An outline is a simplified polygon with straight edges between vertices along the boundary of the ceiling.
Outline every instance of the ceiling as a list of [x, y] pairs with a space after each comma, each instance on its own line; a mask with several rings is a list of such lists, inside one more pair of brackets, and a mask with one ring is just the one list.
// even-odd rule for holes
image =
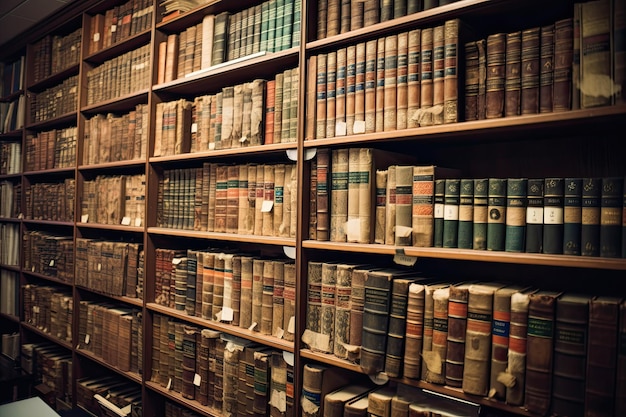
[[60, 8], [75, 0], [0, 0], [0, 46], [4, 44], [15, 37], [50, 15]]

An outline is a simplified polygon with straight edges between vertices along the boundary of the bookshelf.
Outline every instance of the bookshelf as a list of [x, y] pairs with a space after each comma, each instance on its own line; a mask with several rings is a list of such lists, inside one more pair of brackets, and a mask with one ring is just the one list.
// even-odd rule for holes
[[[63, 400], [87, 409], [98, 405], [89, 398], [111, 377], [123, 386], [116, 408], [136, 406], [139, 394], [145, 415], [162, 415], [166, 410], [183, 409], [205, 416], [223, 416], [222, 407], [233, 407], [237, 400], [219, 393], [223, 383], [206, 395], [207, 378], [220, 378], [235, 358], [250, 368], [243, 353], [224, 352], [234, 345], [265, 353], [284, 381], [264, 380], [265, 384], [289, 384], [284, 407], [300, 413], [304, 364], [322, 364], [367, 380], [359, 363], [322, 352], [303, 335], [308, 329], [309, 263], [332, 262], [413, 270], [445, 282], [498, 281], [551, 290], [626, 297], [615, 285], [626, 271], [625, 257], [590, 256], [375, 243], [323, 239], [312, 233], [321, 219], [318, 201], [318, 155], [342, 150], [371, 149], [373, 153], [403, 155], [403, 159], [374, 165], [382, 171], [395, 164], [436, 165], [457, 169], [458, 178], [625, 178], [626, 168], [620, 148], [626, 106], [621, 95], [611, 104], [539, 112], [540, 74], [536, 74], [537, 111], [504, 116], [480, 116], [465, 112], [473, 99], [468, 90], [484, 88], [487, 107], [494, 102], [493, 84], [471, 86], [470, 42], [485, 40], [486, 61], [495, 35], [548, 27], [574, 16], [575, 0], [547, 5], [537, 0], [460, 0], [407, 12], [378, 8], [378, 17], [363, 14], [372, 1], [354, 2], [353, 19], [341, 19], [341, 3], [281, 0], [211, 1], [167, 18], [160, 0], [91, 0], [67, 7], [2, 49], [3, 86], [0, 103], [5, 121], [10, 107], [22, 109], [1, 130], [0, 227], [13, 237], [20, 254], [0, 263], [2, 302], [14, 296], [15, 309], [0, 312], [3, 333], [19, 331], [23, 344], [38, 345], [42, 355], [57, 355], [59, 366], [71, 367], [71, 379], [57, 382], [72, 387]], [[416, 71], [408, 48], [395, 59], [379, 54], [386, 42], [413, 39], [431, 29], [440, 37], [445, 23], [460, 22], [456, 50], [456, 76], [456, 96], [445, 95], [445, 44], [433, 53], [433, 103], [409, 110], [416, 86], [399, 83], [405, 70], [408, 80], [428, 80], [428, 66]], [[421, 389], [476, 404], [495, 415], [539, 415], [521, 405], [402, 375], [390, 380], [390, 385]], [[369, 74], [379, 78], [378, 102], [367, 90], [368, 75], [349, 54], [367, 50], [367, 45], [378, 47], [379, 57], [398, 66]], [[69, 327], [49, 329], [25, 295], [34, 294], [53, 305], [54, 323], [66, 318]], [[264, 34], [272, 6], [283, 5], [281, 37]], [[231, 20], [224, 28], [225, 44], [215, 45], [209, 28], [227, 14]], [[321, 66], [337, 58], [334, 73], [324, 80], [323, 104], [319, 95]], [[199, 357], [193, 370], [184, 357], [183, 343]], [[221, 367], [209, 370], [207, 364], [221, 349]], [[111, 317], [111, 323], [96, 331], [95, 318]], [[455, 98], [454, 112], [438, 110]], [[521, 80], [519, 98], [531, 94]], [[14, 63], [23, 68], [23, 76], [15, 76]], [[276, 107], [268, 114], [270, 91]], [[373, 382], [386, 381], [385, 375], [372, 375]], [[273, 315], [273, 307], [282, 303], [281, 315]], [[329, 182], [329, 202], [337, 199]], [[339, 17], [320, 23], [326, 13]], [[393, 124], [384, 119], [385, 113], [395, 115]], [[245, 377], [238, 375], [242, 392]]]

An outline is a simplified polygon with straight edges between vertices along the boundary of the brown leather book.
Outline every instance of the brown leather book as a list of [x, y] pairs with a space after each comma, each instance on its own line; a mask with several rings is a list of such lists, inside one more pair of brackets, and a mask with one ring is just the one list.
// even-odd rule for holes
[[421, 91], [420, 82], [420, 74], [421, 76], [420, 65], [421, 37], [421, 29], [413, 29], [408, 32], [408, 52], [407, 75], [407, 128], [414, 128], [419, 126], [417, 117], [417, 112], [420, 107], [420, 95]]
[[330, 214], [329, 210], [330, 186], [331, 171], [330, 160], [330, 151], [327, 147], [317, 150], [316, 163], [317, 167], [316, 184], [317, 195], [316, 197], [317, 219], [317, 227], [316, 232], [317, 236], [317, 240], [325, 241], [329, 240], [330, 234]]
[[361, 396], [370, 390], [370, 387], [366, 385], [351, 385], [346, 385], [326, 395], [323, 400], [324, 403], [323, 408], [323, 415], [329, 417], [338, 417], [344, 415], [344, 407], [346, 403]]
[[356, 97], [356, 73], [357, 69], [356, 56], [356, 45], [351, 45], [346, 48], [346, 71], [345, 92], [346, 96], [345, 109], [345, 119], [346, 135], [350, 135], [354, 134], [353, 127], [354, 129]]
[[335, 115], [334, 132], [333, 136], [344, 136], [347, 134], [346, 117], [346, 97], [347, 55], [347, 48], [341, 48], [337, 50], [337, 64], [335, 90], [336, 90], [335, 97]]
[[433, 125], [443, 124], [444, 116], [444, 110], [445, 94], [444, 90], [445, 68], [445, 36], [444, 25], [438, 25], [433, 28], [433, 47], [432, 51], [433, 57], [433, 70], [432, 74], [433, 84], [433, 97], [432, 120]]
[[398, 34], [397, 73], [397, 80], [396, 84], [397, 94], [397, 102], [396, 106], [397, 116], [397, 129], [407, 129], [408, 90], [408, 32], [402, 32]]
[[540, 62], [540, 46], [541, 38], [540, 33], [541, 29], [538, 27], [522, 30], [521, 49], [521, 104], [520, 106], [522, 115], [531, 114], [535, 114], [539, 112], [539, 84]]
[[419, 379], [421, 375], [421, 368], [424, 330], [425, 284], [415, 282], [410, 284], [408, 292], [406, 318], [405, 343], [403, 370], [402, 375], [408, 378]]
[[358, 218], [358, 183], [354, 181], [349, 182], [350, 172], [354, 173], [358, 172], [358, 149], [354, 148], [343, 148], [331, 150], [331, 181], [332, 187], [331, 191], [330, 234], [330, 241], [339, 242], [346, 242], [346, 226], [349, 216]]
[[539, 87], [539, 113], [548, 113], [553, 111], [554, 66], [555, 62], [555, 24], [550, 24], [541, 27], [540, 36], [540, 64]]
[[[377, 39], [366, 41], [365, 48], [365, 62], [364, 85], [364, 129], [362, 133], [371, 133], [376, 131], [376, 115], [377, 109], [376, 105], [377, 70]], [[359, 74], [357, 70], [357, 87], [358, 83]], [[355, 116], [358, 122], [358, 112]]]
[[562, 293], [558, 291], [542, 290], [530, 295], [528, 323], [526, 369], [526, 378], [524, 406], [530, 411], [544, 415], [550, 410], [550, 406], [552, 394], [552, 369], [554, 361], [554, 332], [556, 305], [557, 299]]
[[433, 47], [434, 38], [433, 27], [429, 28], [424, 28], [421, 30], [420, 51], [420, 115], [418, 118], [419, 125], [422, 126], [432, 125], [432, 118], [429, 112], [434, 102], [433, 80], [434, 76], [434, 60]]
[[459, 68], [459, 59], [460, 19], [451, 19], [444, 22], [444, 100], [443, 123], [455, 123], [459, 121]]
[[398, 35], [389, 35], [384, 38], [384, 71], [383, 82], [384, 86], [383, 91], [383, 131], [391, 131], [397, 129], [397, 75], [398, 53]]
[[385, 37], [381, 37], [376, 40], [376, 75], [375, 98], [375, 105], [374, 124], [375, 132], [380, 132], [384, 131], [384, 117], [385, 71]]
[[461, 387], [463, 380], [463, 372], [465, 356], [465, 346], [467, 323], [469, 289], [472, 284], [471, 282], [463, 282], [449, 286], [448, 320], [447, 349], [445, 372], [446, 386]]
[[528, 324], [528, 315], [530, 298], [530, 294], [536, 291], [535, 289], [529, 289], [522, 292], [518, 292], [511, 295], [511, 303], [510, 308], [511, 312], [510, 321], [509, 343], [508, 356], [508, 375], [504, 375], [507, 379], [498, 382], [506, 383], [506, 403], [513, 405], [522, 405], [524, 401], [525, 384]]
[[487, 119], [504, 117], [505, 85], [506, 49], [507, 35], [504, 33], [497, 33], [487, 36], [486, 61], [486, 95], [485, 100], [486, 108], [485, 115]]
[[554, 49], [553, 102], [553, 112], [566, 111], [572, 109], [572, 72], [574, 43], [573, 26], [573, 18], [569, 17], [555, 22], [554, 27]]
[[326, 138], [326, 128], [327, 106], [326, 102], [327, 94], [327, 54], [319, 54], [316, 58], [317, 75], [316, 82], [316, 110], [315, 115], [316, 131], [315, 138]]
[[326, 54], [327, 59], [326, 64], [326, 127], [325, 138], [331, 138], [335, 136], [336, 98], [336, 88], [337, 66], [337, 51], [331, 51]]
[[478, 98], [479, 76], [479, 61], [478, 46], [476, 41], [472, 41], [465, 44], [465, 95], [464, 118], [465, 121], [478, 120]]

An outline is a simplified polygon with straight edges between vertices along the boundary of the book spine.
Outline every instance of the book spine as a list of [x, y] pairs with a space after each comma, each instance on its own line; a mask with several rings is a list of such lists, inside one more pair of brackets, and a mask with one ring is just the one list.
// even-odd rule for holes
[[521, 75], [521, 31], [515, 31], [506, 34], [505, 72], [504, 76], [505, 80], [504, 115], [507, 117], [512, 116], [516, 116], [520, 114]]
[[331, 138], [335, 136], [336, 99], [336, 88], [337, 66], [337, 51], [331, 51], [326, 54], [327, 59], [326, 62], [326, 122], [325, 127], [326, 131], [323, 137], [327, 138]]
[[573, 23], [573, 18], [569, 17], [555, 22], [554, 41], [554, 65], [553, 88], [553, 111], [557, 112], [570, 110], [572, 107], [572, 73], [574, 46]]
[[390, 165], [387, 170], [386, 206], [385, 221], [385, 243], [390, 245], [395, 243], [395, 233], [396, 211], [396, 175], [397, 165]]
[[444, 22], [444, 96], [443, 123], [455, 123], [459, 121], [459, 90], [458, 86], [459, 60], [459, 27], [460, 23], [459, 19], [452, 19]]
[[[376, 114], [377, 110], [376, 103], [377, 71], [377, 41], [374, 39], [366, 42], [365, 47], [364, 100], [364, 112], [365, 130], [361, 133], [371, 133], [376, 131]], [[359, 75], [357, 70], [357, 87]]]
[[408, 55], [407, 72], [407, 128], [414, 128], [419, 126], [417, 116], [417, 112], [420, 107], [420, 95], [421, 91], [420, 82], [420, 75], [421, 29], [413, 29], [408, 32]]
[[374, 123], [374, 132], [384, 132], [384, 110], [385, 88], [385, 44], [386, 38], [382, 37], [376, 40], [376, 84], [374, 94], [375, 92]]
[[508, 372], [515, 382], [514, 384], [508, 384], [506, 390], [506, 403], [513, 405], [522, 405], [524, 402], [525, 382], [527, 347], [528, 321], [529, 293], [517, 292], [511, 295], [510, 306], [510, 327], [509, 338], [508, 361]]
[[486, 119], [503, 117], [504, 112], [505, 94], [505, 78], [506, 56], [506, 44], [507, 38], [505, 33], [498, 33], [487, 36], [486, 61], [486, 114]]
[[376, 191], [375, 224], [374, 243], [384, 244], [385, 240], [386, 212], [386, 199], [388, 170], [376, 170]]
[[393, 278], [385, 273], [377, 274], [370, 272], [365, 278], [364, 288], [365, 292], [365, 298], [363, 316], [361, 359], [360, 365], [363, 372], [369, 375], [375, 375], [384, 370], [389, 313]]
[[[421, 374], [421, 366], [422, 364], [421, 355], [423, 347], [423, 341], [425, 329], [424, 325], [425, 315], [425, 285], [417, 283], [411, 283], [409, 287], [407, 302], [406, 331], [405, 332], [405, 350], [403, 368], [403, 376], [408, 378], [419, 379]], [[432, 336], [432, 322], [431, 324], [431, 338]]]
[[423, 363], [426, 372], [425, 377], [425, 381], [438, 384], [443, 384], [447, 381], [445, 373], [446, 369], [448, 325], [448, 310], [449, 288], [439, 288], [434, 291], [433, 296], [433, 321], [432, 344], [432, 350], [423, 350]]
[[326, 138], [326, 128], [327, 106], [326, 102], [327, 94], [326, 87], [327, 89], [327, 54], [320, 54], [316, 56], [317, 69], [316, 96], [316, 111], [315, 115], [316, 125], [316, 131], [315, 138]]
[[521, 110], [521, 115], [531, 114], [535, 114], [539, 112], [539, 83], [540, 61], [540, 27], [535, 27], [522, 31], [521, 46], [521, 100], [520, 104]]
[[581, 237], [582, 215], [582, 178], [564, 178], [564, 209], [563, 214], [564, 218], [563, 235], [563, 253], [569, 255], [581, 255]]
[[600, 256], [600, 207], [602, 187], [602, 178], [596, 177], [583, 178], [582, 201], [582, 214], [581, 237], [581, 256]]
[[412, 202], [413, 176], [414, 166], [398, 166], [396, 169], [396, 207], [395, 230], [395, 246], [411, 246], [412, 242]]
[[479, 74], [479, 60], [478, 45], [476, 41], [473, 41], [465, 43], [465, 80], [464, 84], [465, 90], [465, 105], [463, 110], [464, 120], [467, 121], [478, 120], [478, 104]]
[[383, 131], [392, 131], [397, 129], [397, 77], [398, 55], [398, 35], [393, 35], [385, 36], [384, 43], [384, 67], [383, 108]]
[[444, 228], [445, 202], [445, 190], [446, 180], [442, 178], [434, 178], [434, 196], [433, 201], [434, 201], [433, 224], [433, 247], [443, 247], [444, 235], [443, 236]]
[[403, 359], [405, 355], [405, 338], [407, 318], [408, 311], [407, 306], [409, 287], [412, 281], [411, 279], [397, 279], [392, 282], [387, 338], [387, 342], [385, 354], [385, 359], [384, 372], [391, 377], [398, 377], [402, 376], [403, 364]]
[[505, 231], [505, 251], [514, 252], [524, 252], [525, 246], [526, 222], [527, 196], [526, 195], [528, 186], [527, 185], [528, 180], [525, 178], [509, 178], [507, 181], [507, 193]]
[[397, 129], [407, 129], [408, 90], [408, 32], [402, 32], [398, 34], [397, 73], [397, 101], [396, 105], [397, 113]]
[[316, 198], [317, 218], [317, 228], [316, 232], [317, 236], [317, 240], [325, 241], [329, 240], [330, 235], [329, 198], [329, 188], [330, 152], [327, 148], [318, 150], [317, 155], [317, 165], [316, 186], [317, 194]]
[[460, 178], [445, 179], [444, 204], [443, 231], [443, 238], [442, 247], [447, 248], [456, 248], [458, 245], [459, 210], [460, 200]]
[[420, 51], [420, 109], [422, 110], [418, 118], [420, 126], [432, 125], [432, 113], [426, 113], [433, 106], [434, 100], [434, 89], [433, 85], [434, 77], [434, 29], [432, 28], [424, 28], [421, 30]]
[[525, 252], [530, 253], [541, 253], [543, 249], [544, 197], [544, 179], [540, 178], [529, 178], [527, 184], [527, 200], [526, 223], [526, 233]]
[[580, 31], [580, 70], [581, 108], [587, 108], [607, 105], [611, 105], [611, 90], [600, 93], [591, 93], [591, 91], [598, 91], [597, 77], [607, 77], [612, 80], [611, 25], [611, 0], [602, 0], [582, 4], [581, 8]]
[[457, 387], [462, 387], [464, 367], [468, 308], [469, 286], [464, 284], [459, 284], [450, 287], [449, 291], [448, 314], [447, 357], [446, 355], [445, 377], [446, 385]]
[[543, 240], [543, 253], [554, 254], [563, 254], [563, 213], [564, 183], [563, 178], [546, 178], [544, 185], [544, 217]]
[[412, 222], [413, 234], [412, 241], [414, 246], [423, 247], [433, 247], [434, 196], [434, 167], [430, 166], [415, 166], [413, 169], [413, 188], [412, 193], [413, 197], [412, 204]]
[[[358, 185], [354, 182], [352, 177], [356, 176], [356, 162], [358, 151], [351, 149], [343, 148], [331, 150], [331, 172], [331, 218], [330, 241], [339, 242], [345, 242], [347, 238], [346, 229], [346, 224], [350, 216], [354, 216], [358, 217], [358, 194], [354, 200], [353, 195]], [[354, 203], [354, 206], [349, 203]]]
[[487, 250], [501, 251], [505, 249], [506, 213], [506, 200], [507, 180], [502, 178], [489, 178], [488, 205], [488, 210], [489, 214], [487, 224]]
[[606, 177], [602, 179], [602, 185], [600, 209], [600, 257], [618, 258], [621, 257], [622, 211], [622, 207], [624, 180], [622, 177]]
[[554, 95], [554, 76], [555, 54], [555, 24], [551, 24], [541, 27], [540, 34], [540, 63], [539, 86], [539, 113], [548, 113], [553, 111]]
[[472, 249], [473, 245], [473, 207], [474, 185], [474, 180], [470, 178], [471, 179], [461, 179], [460, 182], [459, 205], [459, 212], [458, 231], [457, 244], [458, 248], [468, 249]]
[[487, 237], [488, 209], [488, 200], [489, 180], [485, 178], [474, 179], [473, 215], [473, 249], [483, 250], [487, 250]]
[[340, 48], [337, 52], [336, 92], [335, 97], [335, 117], [334, 136], [345, 136], [347, 133], [346, 118], [346, 95], [347, 91], [346, 87], [347, 77], [347, 48]]

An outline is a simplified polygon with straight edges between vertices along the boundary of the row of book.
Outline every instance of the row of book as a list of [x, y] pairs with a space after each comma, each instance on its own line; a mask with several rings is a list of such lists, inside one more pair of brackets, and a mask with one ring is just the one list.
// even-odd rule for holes
[[157, 209], [157, 227], [225, 233], [252, 234], [259, 236], [296, 237], [296, 206], [297, 184], [295, 163], [229, 165], [216, 163], [204, 163], [202, 167], [165, 170], [159, 179]]
[[[90, 105], [101, 102], [106, 100], [110, 100], [150, 88], [149, 87], [151, 82], [150, 63], [151, 56], [149, 43], [136, 49], [117, 56], [114, 58], [106, 61], [102, 64], [87, 71], [87, 104]], [[76, 111], [76, 104], [75, 102], [72, 111]]]
[[346, 135], [398, 130], [415, 127], [458, 122], [458, 87], [457, 66], [460, 23], [456, 18], [434, 27], [410, 30], [363, 42], [334, 51], [313, 56], [309, 59], [307, 89], [308, 105], [312, 110], [307, 119], [307, 139], [331, 138]]
[[69, 113], [76, 112], [78, 100], [78, 76], [70, 76], [58, 85], [49, 88], [39, 93], [30, 95], [29, 107], [30, 117], [29, 122], [34, 123], [43, 122]]
[[74, 167], [76, 162], [77, 130], [76, 126], [39, 132], [27, 135], [25, 145], [26, 150], [25, 155], [24, 169], [27, 171], [37, 171], [49, 169]]
[[180, 250], [156, 248], [155, 297], [156, 303], [190, 315], [213, 321], [217, 321], [290, 341], [294, 339], [295, 325], [295, 264], [291, 261], [276, 259], [268, 259], [253, 255], [215, 250]]
[[152, 372], [150, 380], [164, 388], [180, 393], [185, 399], [193, 400], [219, 414], [239, 417], [252, 414], [264, 415], [294, 416], [293, 369], [293, 356], [285, 352], [259, 345], [215, 331], [188, 324], [166, 316], [155, 314], [154, 318], [152, 358]]
[[8, 181], [0, 181], [0, 218], [17, 218], [22, 213], [21, 204], [22, 184], [16, 183], [6, 180]]
[[308, 262], [308, 273], [306, 330], [301, 338], [311, 349], [358, 362], [364, 373], [372, 376], [383, 372], [390, 377], [405, 377], [462, 389], [465, 394], [491, 397], [511, 405], [519, 405], [541, 415], [552, 412], [558, 415], [582, 416], [584, 411], [601, 411], [607, 415], [621, 415], [626, 405], [626, 383], [620, 370], [626, 363], [619, 349], [619, 336], [626, 325], [626, 304], [621, 297], [591, 295], [526, 287], [522, 285], [488, 281], [447, 282], [427, 277], [418, 272], [339, 262]]
[[26, 343], [21, 345], [21, 352], [20, 359], [22, 368], [25, 372], [33, 377], [33, 386], [43, 385], [49, 392], [44, 398], [51, 407], [56, 407], [56, 398], [60, 399], [68, 404], [72, 404], [73, 393], [72, 384], [73, 386], [72, 357], [71, 352], [51, 342], [43, 342], [39, 343]]
[[0, 78], [2, 81], [0, 84], [0, 97], [5, 97], [16, 93], [24, 88], [25, 56], [21, 56], [16, 59], [0, 63]]
[[0, 175], [7, 175], [22, 173], [22, 151], [21, 140], [16, 142], [4, 142], [0, 143]]
[[145, 174], [137, 174], [135, 175], [98, 175], [92, 180], [84, 180], [80, 211], [80, 223], [110, 224], [139, 227], [144, 226], [145, 218], [145, 197], [146, 187]]
[[422, 1], [414, 0], [324, 0], [317, 2], [317, 39], [325, 38], [393, 19], [454, 2], [455, 0], [426, 0]]
[[63, 282], [72, 283], [74, 279], [74, 243], [71, 235], [64, 235], [37, 230], [28, 230], [23, 233], [21, 240], [17, 240], [16, 243], [22, 242], [24, 264], [23, 269], [30, 272], [44, 275], [55, 278]]
[[79, 28], [66, 35], [47, 35], [32, 44], [32, 83], [37, 83], [72, 66], [79, 64], [81, 56], [82, 29]]
[[146, 104], [138, 104], [133, 111], [120, 115], [111, 113], [105, 114], [97, 114], [85, 120], [83, 139], [83, 155], [82, 164], [89, 165], [111, 162], [135, 160], [145, 158], [147, 153], [149, 112]]
[[[35, 183], [26, 187], [25, 192], [25, 205], [23, 214], [25, 219], [34, 220], [41, 220], [67, 222], [74, 222], [75, 178], [67, 178], [61, 182], [49, 183]], [[50, 204], [51, 201], [56, 204]]]
[[102, 417], [118, 417], [141, 416], [143, 412], [141, 386], [117, 375], [104, 374], [95, 376], [85, 377], [76, 380], [76, 401], [77, 405], [92, 414]]
[[25, 95], [21, 95], [10, 102], [0, 102], [0, 133], [9, 133], [24, 127], [25, 103]]
[[0, 223], [0, 264], [11, 266], [15, 266], [19, 265], [20, 229], [19, 224], [13, 223]]
[[3, 333], [1, 340], [1, 349], [2, 355], [11, 359], [15, 361], [19, 359], [20, 349], [20, 334], [16, 332], [14, 333]]
[[130, 0], [107, 10], [103, 13], [98, 13], [89, 17], [89, 28], [87, 48], [89, 54], [93, 54], [101, 50], [123, 41], [128, 38], [151, 28], [154, 6], [152, 0]]
[[122, 371], [142, 374], [143, 348], [143, 335], [142, 312], [136, 308], [127, 308], [122, 306], [105, 303], [81, 300], [79, 306], [79, 323], [78, 348], [92, 353], [106, 363]]
[[73, 302], [72, 294], [68, 289], [49, 285], [26, 284], [21, 287], [23, 310], [23, 322], [35, 327], [41, 331], [50, 335], [58, 340], [72, 344]]
[[143, 264], [144, 252], [141, 244], [130, 242], [121, 242], [90, 238], [76, 237], [75, 277], [74, 281], [75, 285], [81, 286], [101, 293], [116, 296], [124, 296], [134, 298], [140, 298], [143, 293]]
[[19, 299], [18, 295], [19, 287], [19, 274], [16, 272], [4, 269], [0, 269], [0, 295], [1, 299], [0, 308], [0, 313], [18, 318], [19, 312]]

